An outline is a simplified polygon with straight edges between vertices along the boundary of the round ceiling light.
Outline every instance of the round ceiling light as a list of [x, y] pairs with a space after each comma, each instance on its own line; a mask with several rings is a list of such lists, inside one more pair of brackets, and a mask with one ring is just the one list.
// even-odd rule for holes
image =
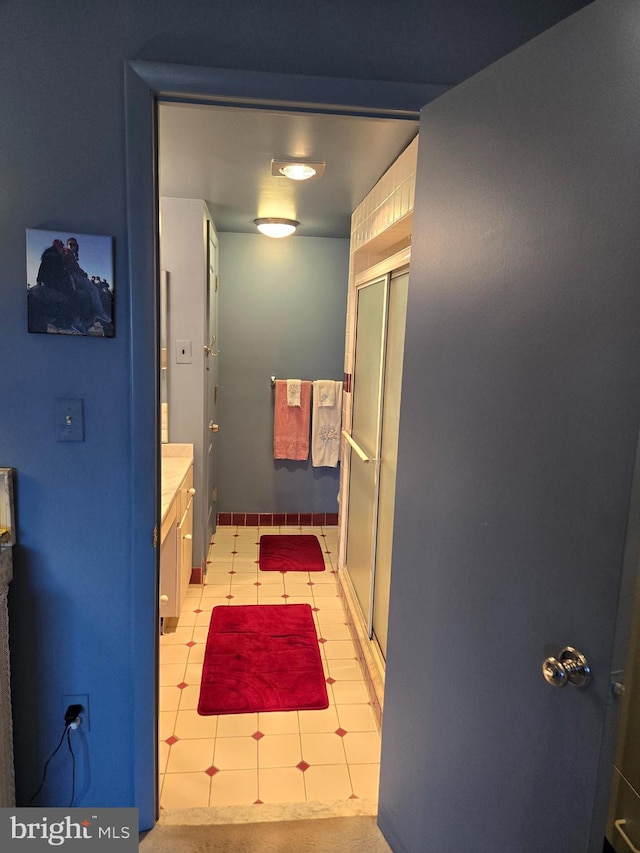
[[267, 217], [254, 220], [255, 225], [262, 234], [274, 238], [280, 238], [289, 236], [295, 232], [299, 222], [290, 219], [273, 217]]
[[290, 179], [298, 181], [307, 180], [315, 176], [317, 171], [313, 166], [302, 163], [289, 163], [289, 164], [282, 166], [279, 170], [283, 175]]

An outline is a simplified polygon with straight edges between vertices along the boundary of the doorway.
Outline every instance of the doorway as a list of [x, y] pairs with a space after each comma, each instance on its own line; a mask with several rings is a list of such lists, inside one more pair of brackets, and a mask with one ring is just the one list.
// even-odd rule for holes
[[[133, 248], [130, 260], [131, 277], [139, 286], [131, 292], [131, 322], [137, 332], [132, 343], [133, 418], [132, 491], [140, 500], [136, 502], [132, 514], [132, 558], [136, 561], [137, 571], [133, 582], [134, 608], [137, 615], [137, 627], [145, 640], [138, 647], [139, 678], [136, 679], [133, 710], [138, 724], [134, 736], [137, 802], [141, 807], [142, 826], [153, 824], [149, 788], [154, 772], [155, 745], [153, 736], [155, 710], [151, 696], [154, 683], [151, 666], [156, 653], [154, 623], [157, 621], [157, 601], [149, 601], [149, 592], [155, 588], [155, 569], [156, 564], [151, 538], [144, 535], [145, 530], [149, 530], [157, 514], [153, 495], [149, 495], [149, 484], [157, 469], [157, 456], [149, 438], [154, 432], [157, 408], [154, 405], [157, 396], [153, 384], [157, 371], [156, 358], [152, 354], [156, 336], [153, 328], [153, 318], [149, 316], [149, 304], [155, 304], [155, 279], [153, 275], [153, 258], [155, 257], [155, 239], [152, 224], [154, 221], [152, 157], [149, 156], [153, 150], [153, 120], [150, 108], [150, 94], [173, 92], [174, 93], [202, 93], [225, 90], [228, 95], [233, 94], [228, 75], [222, 75], [221, 89], [218, 88], [216, 74], [202, 69], [187, 69], [187, 74], [176, 75], [175, 69], [148, 67], [144, 63], [131, 63], [127, 68], [128, 211], [130, 219], [129, 237]], [[426, 778], [422, 774], [424, 753], [432, 750], [438, 756], [442, 755], [442, 771], [446, 775], [445, 758], [450, 762], [449, 744], [472, 743], [473, 749], [465, 753], [479, 756], [474, 763], [477, 768], [501, 766], [507, 768], [514, 757], [520, 760], [520, 753], [512, 747], [513, 736], [509, 742], [503, 729], [499, 731], [499, 740], [495, 742], [488, 738], [476, 739], [473, 727], [462, 732], [448, 712], [453, 706], [451, 702], [443, 701], [440, 691], [430, 710], [439, 712], [436, 716], [437, 726], [432, 729], [428, 740], [424, 736], [424, 713], [418, 714], [419, 704], [400, 700], [403, 697], [419, 697], [422, 687], [430, 682], [441, 684], [447, 680], [438, 678], [438, 665], [449, 675], [450, 674], [449, 660], [427, 660], [419, 683], [404, 683], [400, 674], [394, 676], [393, 707], [388, 708], [398, 716], [386, 717], [388, 740], [388, 782], [384, 792], [387, 814], [394, 812], [402, 825], [402, 836], [411, 835], [415, 830], [419, 838], [424, 827], [422, 812], [408, 813], [415, 799], [407, 796], [407, 785], [394, 785], [394, 771], [402, 774], [402, 779], [408, 779], [408, 783], [420, 783], [416, 786], [420, 799], [433, 792], [433, 800], [443, 805], [433, 816], [438, 825], [428, 829], [442, 831], [444, 837], [449, 837], [452, 825], [456, 830], [474, 832], [475, 824], [459, 826], [459, 797], [451, 805], [457, 812], [451, 813], [448, 803], [442, 802], [441, 776], [437, 772]], [[500, 92], [496, 99], [500, 104], [504, 104], [504, 87], [515, 87], [514, 97], [510, 100], [509, 122], [517, 121], [528, 127], [528, 136], [532, 134], [529, 126], [531, 115], [526, 101], [521, 109], [522, 91], [529, 91], [531, 85], [530, 61], [532, 59], [537, 68], [546, 59], [547, 78], [551, 84], [547, 91], [550, 106], [558, 106], [554, 88], [560, 70], [567, 70], [567, 50], [558, 51], [558, 40], [538, 40], [526, 50], [521, 64], [522, 52], [506, 61], [505, 71], [489, 78], [485, 75], [478, 83], [464, 87], [454, 98], [447, 98], [443, 110], [461, 110], [466, 115], [480, 109], [484, 117], [487, 110], [495, 106], [493, 85]], [[513, 339], [506, 339], [502, 332], [499, 339], [485, 342], [490, 356], [482, 361], [485, 371], [480, 377], [477, 371], [472, 372], [472, 384], [462, 382], [462, 379], [467, 378], [469, 359], [463, 365], [457, 361], [447, 363], [446, 379], [453, 377], [461, 382], [460, 392], [469, 388], [469, 397], [465, 398], [464, 423], [468, 428], [468, 434], [462, 435], [459, 429], [455, 434], [463, 440], [455, 449], [455, 458], [461, 460], [463, 451], [478, 446], [478, 427], [493, 429], [496, 421], [503, 427], [503, 434], [510, 435], [508, 431], [505, 433], [502, 418], [511, 412], [512, 396], [503, 392], [512, 388], [504, 385], [496, 389], [493, 360], [503, 367], [508, 362], [504, 355], [510, 354], [515, 346]], [[406, 585], [399, 586], [398, 606], [407, 607], [401, 618], [411, 631], [403, 630], [397, 635], [400, 642], [407, 644], [409, 653], [413, 653], [424, 636], [420, 632], [427, 626], [432, 640], [451, 637], [451, 624], [461, 624], [459, 619], [453, 620], [450, 612], [441, 609], [442, 602], [447, 602], [449, 588], [455, 589], [458, 576], [453, 572], [450, 577], [437, 576], [443, 581], [438, 597], [433, 595], [425, 599], [430, 608], [431, 622], [426, 616], [422, 600], [418, 600], [415, 588], [406, 589]], [[423, 177], [428, 177], [439, 190], [421, 201], [421, 225], [428, 210], [433, 207], [436, 214], [450, 201], [454, 204], [457, 196], [440, 184], [454, 181], [464, 184], [469, 175], [464, 168], [452, 169], [456, 161], [467, 166], [471, 162], [475, 164], [481, 153], [483, 161], [492, 155], [484, 145], [481, 152], [476, 138], [466, 139], [462, 135], [440, 149], [445, 168], [439, 169], [437, 159], [431, 158]], [[501, 714], [496, 714], [496, 691], [484, 689], [484, 682], [476, 685], [475, 675], [483, 670], [476, 665], [476, 656], [481, 656], [484, 650], [471, 643], [466, 650], [467, 658], [458, 657], [458, 663], [463, 665], [452, 688], [460, 690], [471, 683], [474, 689], [474, 713], [484, 709], [484, 719], [490, 709], [489, 720]], [[426, 342], [433, 346], [432, 339], [425, 335], [425, 330], [418, 327], [423, 316], [415, 317], [412, 328], [408, 328], [408, 339], [415, 353], [407, 379], [414, 381], [416, 372], [421, 371], [421, 382], [427, 379], [422, 374], [428, 368], [430, 386], [438, 400], [444, 400], [450, 386], [443, 385], [437, 372], [437, 365], [421, 357]], [[473, 271], [476, 278], [483, 272], [483, 282], [490, 282], [494, 267], [490, 262], [493, 257], [491, 245], [468, 239], [461, 245], [459, 240], [459, 228], [447, 230], [447, 240], [455, 240], [453, 249], [474, 256]], [[342, 102], [347, 108], [349, 103], [362, 103], [362, 92], [357, 87], [344, 86], [344, 80], [340, 84], [312, 85], [310, 89], [317, 96], [321, 89], [324, 95], [322, 103]], [[407, 487], [414, 482], [425, 482], [423, 460], [420, 455], [423, 437], [417, 433], [406, 437], [411, 440], [405, 442], [408, 462], [413, 470], [407, 470]], [[446, 536], [447, 528], [444, 524], [442, 530], [433, 527], [428, 530], [434, 541], [440, 546], [442, 558], [453, 565], [458, 565], [452, 558], [472, 543], [467, 535], [463, 541]], [[522, 191], [538, 191], [525, 184], [529, 174], [516, 155], [521, 154], [521, 147], [512, 145], [508, 150], [514, 162], [509, 162], [509, 170], [503, 156], [496, 177], [506, 176], [508, 180], [517, 180]], [[428, 317], [430, 330], [437, 339], [442, 323], [455, 316], [460, 325], [466, 317], [451, 301], [437, 301]], [[462, 795], [468, 790], [474, 806], [484, 805], [478, 798], [481, 793], [489, 808], [482, 810], [489, 817], [495, 802], [495, 784], [473, 784], [475, 780], [470, 778], [466, 790], [461, 783], [454, 789]], [[587, 250], [587, 257], [591, 257], [591, 246], [584, 245], [590, 234], [583, 235], [583, 229], [576, 229], [556, 246], [562, 258], [572, 251], [582, 258]], [[446, 464], [446, 455], [429, 454], [429, 462], [432, 468], [434, 490], [439, 503], [430, 505], [429, 509], [440, 519], [439, 511], [442, 507], [442, 495], [438, 494], [438, 486], [451, 481], [448, 473], [443, 473], [439, 464]], [[539, 272], [538, 265], [517, 268], [523, 274], [517, 281], [519, 288], [525, 288], [532, 301], [535, 298], [542, 303], [541, 308], [553, 308], [555, 303], [548, 301], [549, 293], [545, 290], [543, 293], [529, 286], [529, 279]], [[447, 442], [451, 446], [450, 425], [457, 424], [458, 406], [453, 406], [451, 411], [439, 412], [440, 422], [433, 424], [433, 437], [440, 439], [441, 445]], [[612, 402], [615, 405], [606, 407], [607, 425], [612, 424], [611, 411], [615, 408], [620, 416], [615, 420], [615, 437], [625, 437], [625, 448], [628, 450], [628, 432], [621, 432], [635, 413], [628, 410], [619, 413], [619, 405], [623, 398], [619, 392]], [[583, 81], [587, 75], [581, 73], [583, 62], [594, 62], [588, 50], [574, 50], [575, 43], [563, 39], [561, 46], [573, 51], [571, 54], [577, 66], [570, 81], [576, 90], [579, 82], [584, 89]], [[554, 132], [541, 139], [540, 131], [547, 127], [542, 119], [535, 124], [541, 149], [547, 144], [556, 146], [560, 140], [566, 146], [567, 140], [577, 140], [573, 135], [576, 126], [582, 132], [584, 124], [577, 121], [575, 127], [568, 128], [566, 122], [562, 126], [568, 136]], [[548, 771], [559, 762], [547, 761], [542, 748], [530, 758], [544, 764], [545, 791], [554, 803], [563, 800], [550, 785], [553, 780], [548, 778]], [[297, 86], [289, 86], [279, 78], [277, 84], [270, 80], [272, 97], [288, 97], [294, 103], [299, 97]], [[490, 443], [489, 447], [496, 450], [495, 464], [486, 469], [490, 474], [493, 471], [505, 472], [505, 452], [512, 446]], [[595, 297], [594, 275], [589, 275], [589, 270], [579, 270], [580, 296], [579, 308], [592, 304], [583, 298], [587, 281]], [[416, 271], [414, 256], [413, 276], [423, 284], [429, 278], [429, 264], [433, 262], [423, 251]], [[488, 396], [496, 403], [492, 417], [484, 420], [481, 417], [485, 398], [480, 392], [479, 377], [488, 384]], [[411, 399], [411, 425], [426, 423], [423, 399]], [[521, 703], [523, 691], [498, 694], [502, 703], [501, 707], [510, 720], [518, 720], [518, 713], [509, 713], [507, 702], [513, 700]], [[612, 303], [610, 290], [607, 291], [607, 303], [602, 306], [603, 311], [608, 311], [610, 303], [614, 308], [621, 306], [622, 297], [628, 292], [624, 290], [622, 276], [616, 276], [616, 294], [619, 298]], [[596, 195], [602, 191], [607, 200], [615, 193], [605, 192], [597, 168], [590, 169], [591, 191]], [[490, 310], [492, 298], [496, 296], [496, 287], [476, 288], [476, 292], [482, 299], [479, 308]], [[500, 492], [492, 481], [492, 488], [487, 492], [489, 498], [501, 499], [493, 508], [496, 512], [511, 510], [511, 503], [505, 504], [504, 493]], [[534, 457], [538, 466], [545, 462], [544, 475], [558, 474], [552, 469], [556, 458], [552, 452]], [[602, 211], [600, 225], [608, 234], [611, 227], [609, 213], [601, 203], [587, 205], [590, 215], [594, 209]], [[565, 120], [568, 100], [561, 89], [562, 103], [559, 112], [548, 111], [543, 118], [552, 119], [557, 123]], [[511, 800], [523, 802], [516, 774], [507, 775]], [[405, 529], [412, 524], [418, 509], [423, 512], [423, 507], [415, 509], [404, 502], [402, 526]], [[470, 333], [464, 347], [468, 352], [478, 342], [475, 326], [470, 324], [467, 331]], [[496, 827], [495, 822], [487, 827], [488, 837], [492, 837], [498, 829], [506, 837], [513, 838], [508, 825]], [[571, 161], [571, 167], [577, 169], [576, 179], [584, 186], [584, 159]], [[518, 639], [518, 653], [529, 638], [519, 636], [524, 621], [521, 618], [511, 636]], [[559, 412], [564, 412], [568, 402], [565, 388], [552, 400], [557, 403]], [[535, 839], [540, 826], [537, 812], [533, 810], [528, 815], [534, 834], [528, 836]], [[587, 826], [592, 824], [588, 808], [572, 800], [574, 810], [580, 810]], [[559, 267], [552, 259], [537, 255], [538, 261], [547, 263], [555, 273], [550, 280], [555, 283]], [[530, 376], [538, 378], [540, 347], [536, 347]], [[477, 211], [472, 205], [470, 208], [456, 206], [456, 216], [471, 216]], [[464, 506], [448, 519], [450, 526], [465, 518]], [[491, 546], [498, 544], [495, 530], [482, 528]], [[578, 106], [583, 107], [586, 100], [590, 110], [593, 98], [585, 99], [583, 90], [576, 92]], [[424, 93], [415, 93], [414, 109], [431, 99]], [[615, 184], [620, 197], [628, 199], [628, 182]], [[485, 448], [481, 458], [474, 457], [476, 471], [481, 463], [487, 466], [490, 460]], [[614, 157], [625, 155], [629, 146], [622, 151], [618, 136], [613, 137], [617, 150], [611, 152]], [[513, 569], [512, 553], [508, 553], [508, 573], [501, 571], [500, 577], [509, 580]], [[507, 425], [513, 426], [513, 435], [522, 439], [523, 421]], [[616, 510], [618, 518], [627, 495], [621, 496], [617, 490]], [[457, 149], [472, 145], [474, 154], [472, 160], [465, 159], [464, 152]], [[478, 585], [477, 603], [492, 604]], [[627, 350], [616, 348], [623, 360], [632, 347], [627, 338], [624, 339]], [[607, 138], [601, 136], [594, 140], [606, 146], [612, 138], [607, 124]], [[594, 532], [584, 525], [579, 526], [589, 543]], [[516, 385], [512, 387], [516, 394], [522, 389], [522, 376], [519, 370]], [[464, 612], [467, 617], [477, 615], [479, 618], [487, 618], [482, 607], [475, 613]], [[398, 555], [404, 559], [409, 551], [417, 552], [415, 540], [406, 552], [405, 549]], [[268, 81], [255, 89], [263, 95], [269, 89]], [[454, 343], [465, 342], [458, 326]], [[601, 159], [600, 145], [591, 145], [586, 153], [597, 151]], [[478, 252], [487, 263], [486, 270], [478, 265]], [[584, 48], [583, 29], [579, 33], [578, 48]], [[512, 223], [504, 222], [503, 230], [510, 234], [512, 230]], [[477, 309], [468, 313], [473, 323], [477, 322]], [[496, 654], [504, 652], [504, 643], [498, 642]], [[521, 511], [527, 507], [521, 499], [515, 509]], [[494, 554], [490, 565], [497, 570], [499, 567]], [[537, 649], [540, 641], [533, 638], [527, 649], [532, 645]], [[532, 341], [518, 337], [517, 344], [526, 344]], [[537, 680], [531, 682], [531, 693], [539, 686]], [[246, 81], [235, 89], [246, 92]], [[449, 242], [446, 255], [449, 262], [452, 254]], [[598, 691], [598, 698], [602, 699], [606, 684]], [[541, 311], [540, 318], [545, 321], [549, 312]], [[520, 534], [520, 540], [513, 544], [522, 544], [520, 529], [509, 528]], [[598, 248], [609, 245], [605, 239], [598, 244]], [[546, 344], [552, 331], [557, 330], [557, 323], [545, 338]], [[595, 769], [587, 774], [592, 781], [596, 773]], [[482, 236], [485, 237], [487, 224], [483, 221]], [[601, 381], [597, 390], [608, 391]], [[576, 35], [578, 28], [570, 29], [569, 35]], [[556, 68], [561, 54], [562, 69]], [[418, 515], [416, 529], [421, 525], [421, 516]], [[497, 216], [505, 211], [491, 209]], [[554, 64], [554, 76], [547, 67]], [[555, 444], [542, 449], [556, 450]], [[575, 407], [568, 413], [573, 416], [577, 413]], [[609, 645], [604, 646], [604, 653], [608, 655]], [[618, 466], [627, 461], [628, 452]], [[520, 558], [528, 556], [520, 549]], [[477, 233], [472, 228], [470, 233], [475, 238]], [[524, 699], [529, 702], [529, 693], [524, 694]], [[619, 226], [619, 220], [615, 219], [613, 226]], [[549, 507], [554, 511], [557, 501]], [[549, 388], [545, 386], [545, 394], [549, 395]], [[405, 717], [405, 710], [409, 711], [409, 719]], [[385, 756], [383, 755], [383, 773], [385, 768]], [[593, 133], [601, 133], [597, 126]], [[536, 572], [530, 574], [540, 580]], [[418, 739], [410, 736], [418, 732]], [[460, 263], [466, 259], [466, 254], [460, 259]], [[579, 470], [583, 467], [578, 464], [574, 467]], [[484, 781], [493, 783], [493, 777]], [[600, 742], [600, 738], [594, 738], [593, 742]], [[442, 428], [440, 434], [434, 427]], [[622, 369], [621, 374], [625, 376], [628, 374]], [[554, 737], [553, 746], [559, 741]], [[593, 462], [593, 453], [588, 459]], [[561, 623], [566, 627], [566, 618]], [[509, 501], [513, 493], [509, 490]], [[507, 810], [505, 814], [516, 814]], [[614, 328], [613, 322], [607, 328]], [[589, 79], [595, 82], [593, 75]], [[452, 142], [457, 144], [454, 150]], [[399, 100], [395, 99], [396, 108]], [[525, 498], [531, 494], [527, 491]], [[475, 405], [470, 407], [471, 400]]]
[[[367, 738], [371, 739], [373, 736], [369, 727], [369, 721], [367, 721], [367, 731], [362, 731], [357, 733], [362, 749], [364, 750], [364, 742]], [[362, 725], [361, 721], [360, 723], [352, 722], [351, 725], [352, 730]], [[375, 778], [373, 775], [371, 769], [368, 774], [369, 780], [377, 778], [377, 772]], [[356, 122], [362, 123], [362, 118], [358, 117], [353, 117], [353, 121]], [[256, 543], [252, 542], [247, 541], [242, 544], [250, 547]], [[337, 541], [333, 545], [333, 549], [334, 555], [337, 551]], [[366, 701], [366, 697], [362, 697], [365, 701], [361, 703], [352, 703], [355, 705], [367, 704]], [[224, 531], [221, 531], [220, 540], [221, 542], [224, 541]], [[346, 294], [347, 282], [345, 277], [344, 288], [345, 286], [345, 297], [346, 299]], [[340, 719], [336, 725], [336, 728], [341, 728], [340, 724]], [[242, 543], [243, 539], [242, 538], [238, 538], [237, 541]], [[355, 721], [355, 714], [350, 718]], [[193, 804], [198, 806], [200, 802], [196, 803]], [[348, 677], [347, 676], [347, 680], [353, 680]], [[355, 712], [356, 710], [354, 707], [353, 711]], [[359, 769], [364, 770], [364, 767]], [[400, 152], [397, 150], [396, 154]], [[371, 788], [370, 784], [368, 787]], [[302, 736], [304, 737], [304, 732]], [[255, 534], [254, 539], [255, 541]], [[224, 282], [223, 285], [224, 288]], [[406, 125], [406, 120], [405, 123]], [[224, 424], [223, 427], [224, 429]], [[345, 642], [346, 644], [346, 639]]]

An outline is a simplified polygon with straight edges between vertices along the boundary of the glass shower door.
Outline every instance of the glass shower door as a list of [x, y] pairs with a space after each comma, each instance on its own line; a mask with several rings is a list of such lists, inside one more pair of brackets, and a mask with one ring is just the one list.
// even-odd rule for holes
[[372, 616], [373, 582], [376, 540], [382, 410], [382, 397], [388, 285], [389, 275], [364, 285], [358, 289], [353, 387], [353, 412], [350, 442], [351, 447], [349, 485], [346, 559], [347, 569], [362, 612], [369, 637], [372, 633]]

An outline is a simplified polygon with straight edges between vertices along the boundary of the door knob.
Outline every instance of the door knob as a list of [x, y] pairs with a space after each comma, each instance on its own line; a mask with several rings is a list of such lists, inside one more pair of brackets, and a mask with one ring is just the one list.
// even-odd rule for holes
[[543, 663], [542, 668], [544, 679], [554, 687], [563, 687], [569, 684], [578, 687], [584, 687], [590, 682], [591, 672], [585, 657], [573, 647], [566, 647], [560, 653], [558, 657], [547, 657]]
[[219, 425], [214, 423], [213, 421], [209, 421], [208, 429], [212, 432], [218, 432], [219, 430]]

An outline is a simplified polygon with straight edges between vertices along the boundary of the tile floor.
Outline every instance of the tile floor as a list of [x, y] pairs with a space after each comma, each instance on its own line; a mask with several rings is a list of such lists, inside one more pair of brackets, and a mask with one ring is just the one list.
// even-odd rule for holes
[[[204, 586], [191, 586], [175, 631], [160, 636], [160, 800], [162, 809], [278, 803], [325, 802], [362, 798], [376, 802], [379, 774], [380, 738], [336, 588], [337, 527], [247, 527], [219, 526], [210, 549], [208, 570]], [[330, 706], [327, 710], [203, 716], [197, 714], [201, 669], [212, 607], [284, 602], [312, 604], [326, 676]], [[300, 573], [260, 572], [257, 564], [259, 535], [279, 533], [317, 534], [325, 556], [326, 572]]]

